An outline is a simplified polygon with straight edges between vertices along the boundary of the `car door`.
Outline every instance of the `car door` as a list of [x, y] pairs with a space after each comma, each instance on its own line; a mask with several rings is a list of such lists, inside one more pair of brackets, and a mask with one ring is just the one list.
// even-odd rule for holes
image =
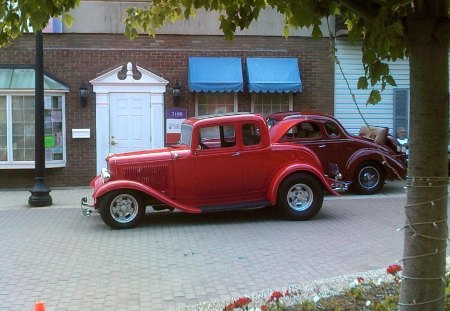
[[241, 147], [240, 151], [240, 155], [242, 166], [242, 178], [243, 182], [241, 190], [243, 194], [242, 200], [247, 201], [261, 201], [266, 199], [268, 183], [269, 182], [274, 171], [279, 165], [279, 157], [275, 157], [270, 147], [269, 143], [261, 134], [260, 124], [250, 122], [241, 124], [240, 143]]
[[222, 205], [237, 202], [241, 195], [242, 180], [241, 159], [236, 140], [236, 128], [234, 124], [219, 124], [221, 125], [207, 126], [199, 129], [198, 146], [193, 150], [194, 162], [194, 180], [193, 195], [198, 206], [213, 205]]
[[[334, 177], [336, 168], [341, 172], [343, 172], [348, 160], [355, 151], [355, 146], [351, 139], [348, 138], [335, 123], [328, 121], [309, 120], [299, 124], [298, 128], [299, 134], [297, 140], [310, 148], [317, 154], [323, 167], [325, 174], [331, 177]], [[301, 133], [301, 131], [305, 132], [307, 133]]]

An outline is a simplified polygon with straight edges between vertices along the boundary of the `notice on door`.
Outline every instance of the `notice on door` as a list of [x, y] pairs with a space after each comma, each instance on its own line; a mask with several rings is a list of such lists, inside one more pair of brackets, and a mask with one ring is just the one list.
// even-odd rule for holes
[[187, 109], [183, 108], [168, 108], [166, 111], [166, 142], [170, 144], [178, 142], [180, 137], [181, 129], [181, 125], [183, 121], [187, 118]]

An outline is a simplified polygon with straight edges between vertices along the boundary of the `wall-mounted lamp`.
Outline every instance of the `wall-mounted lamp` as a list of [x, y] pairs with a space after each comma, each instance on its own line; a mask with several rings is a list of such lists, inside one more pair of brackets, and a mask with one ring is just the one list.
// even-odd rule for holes
[[79, 93], [80, 99], [81, 104], [83, 107], [87, 105], [88, 93], [88, 89], [83, 80], [83, 81], [79, 89]]
[[172, 90], [173, 98], [175, 107], [176, 106], [178, 106], [180, 101], [181, 93], [181, 87], [177, 79], [175, 83], [175, 84]]

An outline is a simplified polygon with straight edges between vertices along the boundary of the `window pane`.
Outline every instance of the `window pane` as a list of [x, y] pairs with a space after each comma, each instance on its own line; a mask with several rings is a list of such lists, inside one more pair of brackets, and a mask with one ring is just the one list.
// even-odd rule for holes
[[290, 109], [289, 101], [291, 94], [287, 93], [259, 93], [255, 94], [252, 94], [253, 100], [253, 112], [258, 113], [265, 115], [268, 115], [275, 112], [285, 111], [289, 111]]
[[44, 104], [45, 109], [44, 112], [44, 122], [45, 144], [45, 149], [46, 161], [59, 160], [63, 160], [63, 142], [62, 123], [63, 119], [62, 112], [62, 96], [46, 96]]
[[222, 114], [232, 112], [234, 112], [234, 93], [197, 93], [198, 105], [198, 115]]
[[200, 138], [201, 149], [207, 149], [222, 148], [231, 147], [235, 146], [236, 142], [235, 135], [235, 130], [234, 126], [225, 125], [223, 126], [213, 126], [209, 127], [201, 128], [199, 133], [200, 135], [199, 140]]
[[245, 124], [242, 126], [243, 140], [243, 144], [246, 146], [250, 146], [259, 144], [260, 140], [261, 140], [259, 127], [255, 124]]
[[7, 125], [6, 100], [6, 96], [0, 96], [0, 161], [6, 161], [7, 159]]
[[[12, 126], [13, 134], [12, 138], [13, 150], [13, 161], [34, 161], [35, 157], [35, 149], [34, 140], [35, 126], [34, 119], [35, 115], [34, 102], [34, 97], [28, 96], [12, 96]], [[29, 103], [33, 101], [33, 105]]]

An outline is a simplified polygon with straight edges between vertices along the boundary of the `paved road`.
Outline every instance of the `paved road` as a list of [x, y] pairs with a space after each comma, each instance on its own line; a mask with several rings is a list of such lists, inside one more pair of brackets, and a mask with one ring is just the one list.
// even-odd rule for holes
[[316, 218], [307, 222], [292, 222], [280, 220], [269, 210], [233, 212], [199, 215], [176, 213], [148, 213], [142, 225], [132, 230], [111, 230], [103, 224], [99, 216], [83, 217], [78, 207], [79, 196], [90, 193], [89, 189], [57, 190], [52, 191], [54, 206], [49, 208], [25, 208], [29, 193], [21, 191], [0, 191], [1, 201], [6, 203], [0, 210], [0, 235], [2, 239], [0, 246], [0, 310], [32, 310], [36, 299], [45, 300], [47, 311], [64, 310], [167, 310], [215, 300], [228, 299], [264, 290], [325, 278], [386, 267], [401, 257], [403, 233], [395, 230], [404, 223], [403, 214], [404, 192], [397, 184], [386, 188], [385, 194], [368, 197], [358, 196], [327, 197], [322, 210]]

